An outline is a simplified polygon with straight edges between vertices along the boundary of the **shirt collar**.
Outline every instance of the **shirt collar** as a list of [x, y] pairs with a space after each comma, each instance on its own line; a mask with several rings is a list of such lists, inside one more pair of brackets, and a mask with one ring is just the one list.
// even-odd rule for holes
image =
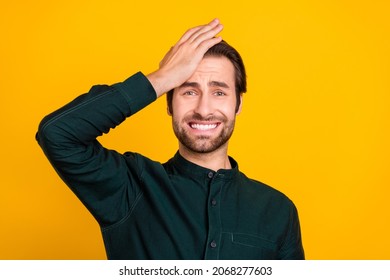
[[178, 151], [175, 155], [170, 161], [173, 165], [176, 168], [182, 172], [190, 176], [194, 176], [204, 178], [212, 178], [216, 174], [223, 178], [229, 179], [235, 177], [239, 173], [238, 164], [233, 158], [229, 156], [229, 160], [232, 167], [231, 169], [220, 169], [216, 172], [212, 170], [198, 165], [189, 161], [182, 157]]

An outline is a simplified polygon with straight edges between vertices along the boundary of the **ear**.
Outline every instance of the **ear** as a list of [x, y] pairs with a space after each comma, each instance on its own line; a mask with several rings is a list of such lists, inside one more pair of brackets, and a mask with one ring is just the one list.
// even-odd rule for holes
[[239, 115], [241, 113], [243, 101], [243, 95], [241, 92], [240, 97], [240, 104], [236, 112], [236, 115]]
[[167, 113], [169, 116], [173, 116], [172, 115], [171, 111], [168, 105], [167, 108]]

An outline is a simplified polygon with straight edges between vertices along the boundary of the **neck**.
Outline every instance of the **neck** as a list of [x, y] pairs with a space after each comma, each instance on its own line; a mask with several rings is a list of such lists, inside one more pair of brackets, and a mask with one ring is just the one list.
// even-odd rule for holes
[[227, 146], [208, 153], [200, 153], [194, 152], [188, 149], [180, 144], [179, 147], [179, 152], [182, 157], [191, 162], [200, 166], [216, 171], [220, 169], [232, 169], [227, 153]]

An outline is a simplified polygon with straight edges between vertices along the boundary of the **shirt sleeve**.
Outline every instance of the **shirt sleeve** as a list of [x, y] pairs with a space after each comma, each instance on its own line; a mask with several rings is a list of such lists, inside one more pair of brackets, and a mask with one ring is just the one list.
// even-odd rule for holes
[[299, 219], [297, 210], [294, 204], [291, 201], [291, 207], [290, 211], [289, 224], [288, 233], [287, 231], [286, 237], [279, 253], [279, 259], [286, 260], [304, 260], [305, 256], [303, 247]]
[[125, 157], [117, 152], [105, 148], [95, 139], [99, 136], [120, 124], [126, 119], [152, 102], [156, 99], [156, 93], [147, 78], [140, 72], [122, 82], [111, 86], [101, 85], [92, 87], [89, 92], [78, 97], [63, 107], [45, 117], [40, 123], [36, 137], [39, 144], [56, 171], [63, 180], [79, 198], [94, 216], [101, 226], [107, 226], [120, 220], [126, 215], [139, 194], [139, 189], [137, 185], [139, 171], [136, 163], [134, 158]]

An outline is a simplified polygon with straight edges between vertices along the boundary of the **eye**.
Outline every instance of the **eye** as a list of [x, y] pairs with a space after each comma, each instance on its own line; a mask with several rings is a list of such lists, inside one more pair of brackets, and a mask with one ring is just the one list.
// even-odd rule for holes
[[218, 91], [213, 94], [216, 96], [225, 96], [226, 94], [225, 93], [221, 91]]
[[196, 94], [196, 92], [192, 91], [186, 91], [182, 94], [188, 96], [195, 96]]

